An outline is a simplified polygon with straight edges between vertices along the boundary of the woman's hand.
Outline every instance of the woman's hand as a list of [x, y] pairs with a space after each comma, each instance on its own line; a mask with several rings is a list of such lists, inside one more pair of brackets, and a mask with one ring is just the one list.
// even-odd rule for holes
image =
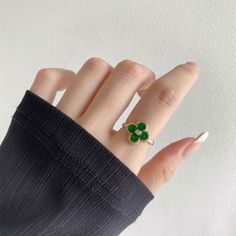
[[84, 63], [80, 70], [76, 73], [69, 70], [50, 68], [40, 70], [37, 74], [34, 82], [31, 88], [31, 91], [50, 103], [53, 103], [57, 91], [65, 90], [64, 94], [56, 106], [60, 110], [66, 114], [83, 127], [102, 143], [106, 147], [120, 159], [130, 170], [134, 172], [153, 194], [157, 192], [161, 186], [168, 181], [181, 161], [195, 151], [208, 136], [208, 132], [202, 133], [198, 138], [190, 137], [185, 138], [170, 144], [159, 152], [149, 161], [143, 165], [144, 159], [151, 145], [144, 142], [138, 144], [128, 143], [128, 134], [126, 129], [122, 127], [117, 131], [112, 128], [120, 116], [128, 106], [137, 91], [141, 98], [127, 118], [126, 123], [144, 121], [148, 126], [150, 138], [154, 140], [160, 133], [185, 96], [196, 81], [199, 73], [199, 67], [194, 63], [190, 62], [179, 65], [157, 80], [156, 81], [154, 72], [145, 66], [130, 60], [124, 60], [117, 64], [115, 68], [100, 58], [91, 58]]

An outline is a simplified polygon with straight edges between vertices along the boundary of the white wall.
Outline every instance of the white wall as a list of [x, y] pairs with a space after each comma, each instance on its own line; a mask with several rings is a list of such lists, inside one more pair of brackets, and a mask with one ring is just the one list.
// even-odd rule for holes
[[[236, 236], [236, 230], [236, 134], [235, 130], [236, 116], [235, 102], [236, 98], [236, 0], [192, 0], [160, 0], [138, 1], [132, 0], [100, 1], [64, 0], [59, 1], [53, 0], [37, 1], [23, 0], [19, 1], [7, 0], [0, 0], [0, 141], [4, 137], [15, 109], [27, 88], [29, 88], [37, 71], [43, 67], [60, 67], [69, 68], [77, 71], [86, 59], [93, 56], [101, 57], [113, 65], [126, 58], [135, 60], [148, 66], [160, 76], [179, 63], [194, 59], [200, 65], [201, 71], [199, 79], [178, 110], [174, 115], [156, 142], [156, 146], [151, 149], [149, 158], [162, 147], [170, 142], [183, 137], [195, 135], [204, 130], [209, 130], [211, 134], [208, 140], [199, 151], [183, 163], [171, 181], [157, 194], [155, 199], [145, 208], [141, 217], [121, 235], [127, 236], [131, 235], [188, 236]], [[138, 101], [136, 97], [132, 106]]]

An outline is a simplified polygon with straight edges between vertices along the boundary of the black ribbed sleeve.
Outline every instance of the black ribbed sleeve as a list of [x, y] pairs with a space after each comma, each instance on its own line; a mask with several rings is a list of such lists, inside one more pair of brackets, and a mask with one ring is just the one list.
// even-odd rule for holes
[[18, 236], [57, 235], [117, 235], [134, 222], [154, 196], [136, 175], [99, 141], [86, 130], [54, 106], [27, 90], [22, 100], [14, 113], [6, 135], [0, 147], [0, 236], [16, 235]]

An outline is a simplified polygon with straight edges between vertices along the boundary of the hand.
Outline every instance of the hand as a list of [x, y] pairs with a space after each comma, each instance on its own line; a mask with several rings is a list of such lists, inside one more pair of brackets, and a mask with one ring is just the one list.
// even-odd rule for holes
[[182, 160], [198, 149], [201, 143], [207, 138], [208, 132], [202, 133], [198, 138], [190, 137], [185, 138], [172, 143], [154, 155], [152, 159], [143, 165], [145, 157], [151, 145], [145, 142], [137, 144], [128, 142], [128, 134], [126, 129], [122, 127], [117, 131], [113, 129], [114, 125], [120, 116], [128, 106], [137, 91], [141, 98], [127, 118], [126, 123], [144, 121], [148, 126], [149, 137], [154, 140], [160, 133], [185, 96], [196, 81], [199, 73], [199, 68], [195, 63], [191, 62], [179, 65], [160, 78], [156, 80], [154, 72], [145, 66], [136, 62], [129, 60], [124, 60], [117, 64], [114, 68], [102, 59], [98, 58], [92, 58], [87, 60], [77, 73], [69, 70], [52, 68], [42, 69], [38, 72], [30, 90], [45, 100], [52, 104], [56, 95], [57, 91], [66, 90], [56, 107], [75, 121], [89, 132], [122, 161], [130, 170], [134, 172], [153, 194], [157, 192], [163, 184], [169, 180]]

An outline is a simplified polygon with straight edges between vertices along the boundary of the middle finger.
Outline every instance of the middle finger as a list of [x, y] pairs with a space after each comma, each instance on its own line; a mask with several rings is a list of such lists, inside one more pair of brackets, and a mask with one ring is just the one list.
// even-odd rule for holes
[[134, 96], [137, 90], [141, 88], [144, 89], [148, 88], [155, 80], [155, 74], [150, 69], [145, 66], [130, 60], [124, 60], [118, 64], [110, 74], [97, 93], [88, 108], [82, 116], [78, 118], [78, 122], [83, 124], [84, 126], [92, 128], [97, 133], [101, 132], [102, 134], [106, 133], [110, 133], [115, 123], [119, 117], [124, 111], [127, 107]]

